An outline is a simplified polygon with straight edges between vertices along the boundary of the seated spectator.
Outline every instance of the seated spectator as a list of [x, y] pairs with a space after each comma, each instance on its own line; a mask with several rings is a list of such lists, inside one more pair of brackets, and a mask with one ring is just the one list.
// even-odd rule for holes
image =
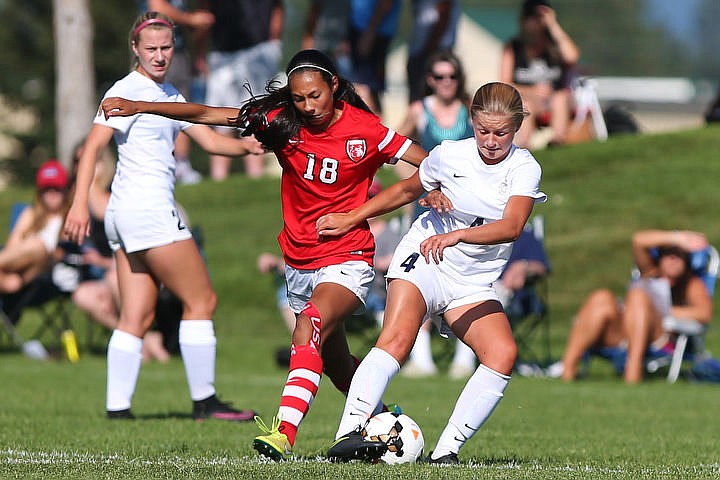
[[632, 247], [634, 259], [641, 276], [630, 283], [624, 301], [619, 301], [609, 289], [599, 289], [591, 293], [580, 308], [570, 333], [562, 362], [550, 367], [551, 376], [560, 376], [568, 382], [576, 378], [580, 361], [588, 350], [594, 347], [622, 348], [627, 352], [623, 375], [626, 383], [637, 383], [642, 381], [645, 367], [644, 358], [649, 349], [672, 349], [673, 338], [663, 330], [662, 319], [667, 315], [693, 319], [707, 324], [712, 318], [712, 300], [702, 279], [692, 274], [689, 263], [689, 253], [701, 250], [709, 245], [702, 232], [647, 230], [637, 232], [633, 237]]
[[60, 230], [68, 207], [68, 176], [65, 169], [57, 160], [51, 159], [41, 165], [36, 176], [36, 192], [34, 202], [21, 212], [14, 225], [4, 246], [0, 251], [0, 293], [6, 294], [17, 292], [52, 264], [59, 237]]
[[428, 59], [424, 75], [423, 97], [410, 103], [407, 113], [401, 125], [396, 129], [398, 133], [414, 138], [428, 152], [445, 140], [459, 140], [471, 137], [473, 134], [469, 111], [470, 97], [466, 90], [466, 78], [464, 68], [459, 58], [450, 51], [442, 51], [434, 54]]
[[580, 51], [574, 42], [558, 23], [555, 11], [547, 0], [526, 0], [523, 4], [520, 17], [520, 33], [505, 44], [502, 54], [500, 80], [514, 85], [522, 95], [525, 109], [532, 114], [522, 125], [515, 138], [515, 144], [524, 148], [528, 148], [541, 118], [548, 115], [552, 134], [551, 144], [563, 144], [569, 129], [572, 107], [572, 96], [570, 86], [574, 67], [580, 56]]

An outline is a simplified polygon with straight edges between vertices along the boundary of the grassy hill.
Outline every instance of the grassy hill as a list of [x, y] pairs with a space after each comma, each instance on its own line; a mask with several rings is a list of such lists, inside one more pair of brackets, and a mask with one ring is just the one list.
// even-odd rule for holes
[[[143, 366], [134, 400], [135, 422], [110, 423], [104, 419], [104, 357], [83, 352], [79, 363], [33, 361], [6, 347], [0, 353], [0, 381], [3, 389], [0, 422], [0, 478], [318, 478], [524, 478], [718, 478], [717, 454], [701, 447], [716, 436], [717, 385], [666, 384], [659, 378], [631, 388], [620, 383], [605, 365], [593, 363], [588, 379], [573, 384], [516, 376], [493, 417], [460, 454], [463, 466], [447, 470], [418, 465], [395, 468], [379, 465], [332, 465], [318, 460], [331, 441], [342, 406], [342, 397], [325, 381], [297, 440], [298, 461], [275, 466], [258, 462], [249, 444], [256, 433], [254, 424], [230, 425], [217, 422], [193, 424], [181, 360]], [[640, 228], [690, 229], [704, 231], [715, 245], [720, 244], [720, 225], [713, 207], [720, 203], [719, 127], [666, 135], [611, 138], [608, 142], [539, 151], [535, 154], [543, 167], [543, 188], [550, 200], [534, 212], [545, 216], [546, 242], [553, 270], [549, 283], [553, 353], [560, 356], [572, 316], [585, 295], [596, 287], [607, 286], [622, 295], [631, 269], [630, 235]], [[212, 278], [220, 300], [215, 322], [218, 337], [217, 388], [224, 398], [256, 409], [267, 418], [275, 413], [286, 371], [274, 365], [274, 350], [288, 342], [288, 335], [275, 309], [273, 280], [258, 274], [254, 263], [260, 251], [277, 251], [276, 236], [281, 227], [278, 179], [250, 180], [237, 176], [225, 182], [178, 187], [177, 198], [186, 207], [194, 224], [202, 228]], [[441, 376], [423, 380], [396, 378], [386, 394], [387, 401], [397, 401], [422, 426], [429, 450], [433, 445], [463, 384]], [[29, 190], [11, 189], [0, 194], [0, 224], [5, 224], [12, 202], [31, 199]], [[31, 311], [20, 324], [21, 333], [31, 335], [38, 323]], [[352, 345], [363, 354], [374, 332], [352, 337]], [[718, 328], [710, 330], [708, 346], [720, 353]], [[447, 345], [437, 339], [434, 347], [440, 355]], [[76, 314], [77, 329], [84, 330], [86, 321]]]

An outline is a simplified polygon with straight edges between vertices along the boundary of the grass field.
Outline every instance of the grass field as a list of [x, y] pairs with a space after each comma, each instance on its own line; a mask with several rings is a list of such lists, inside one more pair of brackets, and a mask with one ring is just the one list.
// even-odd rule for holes
[[[131, 478], [223, 478], [293, 479], [338, 478], [409, 479], [452, 478], [523, 479], [620, 478], [675, 479], [720, 478], [718, 400], [719, 386], [691, 384], [682, 380], [670, 386], [659, 376], [633, 388], [623, 385], [604, 362], [592, 362], [588, 378], [569, 385], [556, 380], [515, 376], [495, 414], [460, 453], [461, 466], [444, 468], [425, 465], [396, 466], [328, 463], [322, 458], [335, 432], [344, 399], [324, 380], [309, 416], [302, 425], [296, 446], [297, 461], [273, 465], [259, 460], [250, 446], [257, 429], [254, 424], [196, 423], [189, 418], [191, 408], [182, 363], [177, 357], [168, 364], [145, 364], [142, 369], [133, 403], [136, 422], [108, 422], [104, 417], [105, 357], [82, 350], [80, 362], [30, 360], [11, 348], [6, 337], [0, 355], [0, 478]], [[603, 144], [591, 144], [536, 152], [544, 170], [543, 185], [551, 200], [535, 210], [546, 218], [546, 242], [553, 269], [549, 284], [552, 349], [556, 357], [561, 353], [573, 313], [589, 290], [605, 285], [622, 294], [631, 265], [629, 236], [639, 228], [693, 229], [706, 232], [712, 243], [720, 244], [720, 227], [714, 207], [720, 203], [719, 128], [709, 128], [669, 135], [615, 138]], [[288, 336], [275, 309], [272, 279], [256, 274], [255, 259], [262, 250], [277, 251], [275, 237], [281, 226], [277, 178], [253, 181], [238, 176], [220, 184], [209, 183], [178, 188], [177, 196], [203, 231], [211, 273], [220, 301], [215, 321], [218, 338], [217, 387], [221, 396], [239, 406], [255, 408], [267, 418], [275, 413], [286, 371], [274, 365], [274, 349], [287, 344]], [[385, 400], [399, 403], [423, 428], [428, 448], [432, 448], [463, 385], [443, 374], [431, 379], [396, 378], [386, 393]], [[31, 191], [14, 188], [0, 194], [0, 223], [5, 225], [11, 203], [30, 199]], [[21, 333], [30, 336], [40, 320], [29, 310], [20, 324]], [[364, 355], [373, 332], [351, 337], [353, 349]], [[432, 344], [442, 367], [448, 363], [446, 344], [437, 337]], [[710, 349], [720, 352], [720, 332], [711, 328], [707, 342]], [[76, 324], [82, 343], [87, 322], [76, 314]], [[42, 339], [52, 347], [53, 337]]]

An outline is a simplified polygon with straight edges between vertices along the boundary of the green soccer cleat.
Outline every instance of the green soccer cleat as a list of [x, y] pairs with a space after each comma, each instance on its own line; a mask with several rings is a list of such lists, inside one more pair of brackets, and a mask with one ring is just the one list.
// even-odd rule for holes
[[259, 416], [255, 416], [255, 421], [258, 427], [264, 434], [256, 437], [253, 441], [253, 447], [260, 455], [275, 461], [281, 461], [289, 459], [293, 457], [292, 447], [286, 434], [279, 432], [280, 418], [274, 416], [270, 429]]

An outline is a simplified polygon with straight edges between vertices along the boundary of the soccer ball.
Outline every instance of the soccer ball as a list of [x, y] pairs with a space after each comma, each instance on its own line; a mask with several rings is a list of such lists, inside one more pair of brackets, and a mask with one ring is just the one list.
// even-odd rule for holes
[[407, 415], [384, 412], [370, 418], [364, 428], [364, 437], [369, 440], [386, 442], [389, 450], [380, 458], [381, 462], [389, 464], [413, 463], [422, 455], [424, 446], [424, 438], [420, 428], [416, 422]]

